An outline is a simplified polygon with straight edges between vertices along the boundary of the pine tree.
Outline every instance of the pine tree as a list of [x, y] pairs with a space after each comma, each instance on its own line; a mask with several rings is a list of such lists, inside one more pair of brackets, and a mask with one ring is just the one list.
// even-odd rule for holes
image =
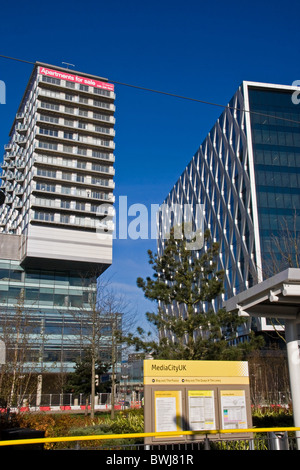
[[[68, 377], [67, 383], [65, 387], [65, 392], [71, 392], [77, 394], [83, 394], [84, 396], [88, 396], [91, 394], [92, 372], [92, 357], [91, 353], [88, 349], [83, 356], [77, 360], [74, 368], [74, 372], [70, 373]], [[110, 388], [110, 382], [101, 383], [100, 376], [108, 372], [108, 365], [104, 364], [99, 360], [96, 360], [95, 367], [95, 376], [98, 377], [96, 385], [96, 393], [107, 392]]]
[[[222, 307], [216, 307], [224, 290], [223, 284], [224, 272], [217, 269], [217, 260], [219, 252], [219, 244], [212, 241], [209, 230], [204, 233], [204, 248], [200, 251], [195, 251], [188, 249], [187, 240], [183, 237], [179, 239], [174, 237], [174, 230], [171, 230], [170, 237], [165, 244], [164, 250], [161, 257], [149, 250], [149, 262], [154, 271], [153, 277], [137, 278], [137, 284], [143, 291], [146, 298], [157, 303], [157, 313], [146, 313], [147, 319], [157, 329], [159, 340], [155, 341], [150, 339], [150, 334], [139, 328], [136, 335], [129, 335], [127, 341], [139, 350], [150, 351], [155, 359], [210, 360], [242, 360], [247, 352], [260, 345], [260, 339], [252, 336], [248, 342], [232, 347], [233, 341], [237, 335], [237, 328], [245, 321], [236, 314], [229, 313]], [[168, 313], [171, 305], [174, 312]]]

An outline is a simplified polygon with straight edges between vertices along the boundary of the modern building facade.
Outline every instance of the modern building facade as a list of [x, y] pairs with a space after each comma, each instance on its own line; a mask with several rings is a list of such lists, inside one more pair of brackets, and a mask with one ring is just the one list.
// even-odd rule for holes
[[[30, 313], [30, 321], [34, 323], [35, 342], [30, 352], [41, 367], [67, 371], [71, 370], [83, 347], [82, 340], [83, 334], [75, 333], [73, 311], [90, 308], [92, 298], [97, 292], [96, 278], [111, 265], [112, 259], [114, 184], [114, 149], [115, 99], [114, 86], [104, 78], [38, 62], [34, 66], [11, 129], [2, 164], [1, 187], [5, 194], [5, 201], [0, 212], [0, 298], [1, 312], [14, 312], [17, 300], [22, 296], [22, 308]], [[106, 333], [108, 344], [109, 332], [107, 326]], [[82, 331], [88, 326], [81, 325]], [[41, 343], [41, 337], [47, 339]]]
[[[164, 201], [164, 205], [171, 209], [176, 205], [191, 204], [194, 221], [196, 216], [196, 206], [201, 204], [203, 208], [204, 229], [210, 229], [214, 241], [220, 242], [219, 267], [225, 274], [225, 293], [221, 299], [217, 299], [216, 305], [220, 306], [224, 300], [233, 296], [270, 276], [284, 267], [281, 261], [291, 266], [296, 264], [299, 246], [300, 224], [300, 106], [294, 98], [299, 91], [296, 86], [285, 86], [244, 81], [241, 85]], [[285, 258], [278, 247], [277, 241], [287, 236], [294, 240], [295, 244], [284, 242], [291, 247], [290, 256]], [[253, 327], [258, 331], [274, 329], [268, 319], [260, 318]], [[160, 218], [158, 248], [159, 253], [164, 247], [164, 218]], [[176, 306], [169, 306], [173, 312]]]

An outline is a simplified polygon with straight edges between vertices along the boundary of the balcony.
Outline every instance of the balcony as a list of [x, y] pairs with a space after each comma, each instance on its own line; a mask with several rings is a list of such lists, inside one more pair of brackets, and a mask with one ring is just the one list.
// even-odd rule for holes
[[64, 198], [60, 201], [45, 198], [35, 197], [31, 204], [32, 208], [36, 207], [40, 209], [46, 209], [44, 210], [52, 209], [60, 213], [73, 214], [75, 213], [87, 215], [88, 212], [94, 217], [98, 218], [102, 218], [106, 216], [113, 216], [113, 206], [107, 207], [105, 203], [105, 205], [100, 204], [96, 210], [92, 210], [90, 203], [83, 202], [78, 205], [75, 201], [71, 201], [67, 203]]
[[68, 226], [72, 225], [72, 229], [86, 229], [95, 231], [97, 229], [101, 229], [107, 232], [113, 231], [114, 227], [113, 222], [101, 222], [98, 217], [96, 219], [89, 217], [82, 217], [74, 215], [63, 214], [50, 212], [45, 212], [33, 211], [31, 223], [43, 224], [57, 226]]
[[26, 137], [22, 135], [17, 135], [15, 141], [18, 145], [25, 145], [27, 141]]
[[[44, 148], [48, 148], [47, 145], [51, 142], [67, 142], [69, 145], [74, 144], [81, 144], [85, 147], [102, 147], [114, 150], [115, 146], [113, 140], [106, 140], [97, 138], [91, 136], [78, 134], [77, 130], [73, 132], [65, 132], [56, 130], [48, 129], [47, 133], [39, 127], [36, 131], [36, 137], [39, 138], [45, 139], [45, 141], [39, 141], [39, 147]], [[43, 147], [44, 144], [47, 147]], [[56, 150], [55, 148], [52, 149]]]
[[[83, 87], [80, 83], [71, 82], [61, 79], [59, 83], [53, 83], [47, 80], [45, 76], [41, 76], [39, 79], [39, 87], [42, 89], [52, 89], [58, 91], [79, 93], [85, 96], [90, 96], [93, 94], [105, 97], [105, 98], [115, 100], [116, 96], [115, 92], [108, 90], [103, 90], [100, 88], [96, 88], [91, 85], [86, 85], [87, 88]], [[97, 80], [104, 81], [103, 79], [99, 78]]]
[[43, 97], [59, 101], [63, 103], [65, 100], [65, 94], [59, 91], [52, 91], [46, 88], [38, 88], [38, 92], [37, 93], [38, 97]]
[[28, 128], [28, 124], [23, 124], [19, 122], [18, 124], [17, 122], [16, 130], [19, 132], [27, 132]]
[[71, 117], [69, 118], [79, 117], [83, 121], [93, 121], [98, 123], [102, 122], [106, 124], [115, 124], [115, 119], [113, 115], [109, 114], [97, 113], [95, 107], [93, 111], [91, 110], [92, 106], [89, 106], [89, 109], [78, 109], [79, 103], [64, 100], [64, 105], [61, 105], [56, 102], [46, 101], [37, 100], [37, 108], [38, 112], [56, 113], [51, 115], [56, 116], [58, 112], [61, 115]]
[[17, 209], [22, 209], [24, 206], [22, 201], [18, 199], [18, 201], [17, 199], [14, 207]]
[[76, 107], [80, 106], [87, 107], [91, 108], [91, 107], [95, 106], [101, 109], [111, 112], [115, 112], [115, 105], [112, 103], [104, 101], [106, 97], [103, 97], [104, 100], [102, 102], [102, 96], [96, 97], [91, 98], [89, 94], [85, 97], [73, 93], [71, 89], [70, 90], [63, 90], [67, 92], [65, 93], [57, 91], [53, 91], [43, 88], [38, 88], [38, 97], [43, 97], [48, 98], [52, 100], [58, 101], [65, 104], [68, 103], [76, 105]]
[[24, 169], [26, 165], [25, 166], [25, 161], [22, 159], [18, 160], [16, 160], [16, 168], [20, 169]]
[[92, 104], [94, 107], [108, 111], [115, 112], [115, 105], [111, 103], [106, 103], [106, 102], [94, 99]]

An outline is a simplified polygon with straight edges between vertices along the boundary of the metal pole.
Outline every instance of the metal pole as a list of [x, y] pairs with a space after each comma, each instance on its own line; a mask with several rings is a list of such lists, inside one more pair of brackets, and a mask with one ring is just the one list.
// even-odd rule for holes
[[[294, 427], [300, 427], [300, 358], [299, 349], [300, 345], [299, 336], [299, 325], [296, 321], [292, 320], [286, 320], [285, 325], [285, 334], [287, 346], [287, 353], [290, 381], [293, 409]], [[296, 431], [297, 450], [300, 450], [300, 431]]]

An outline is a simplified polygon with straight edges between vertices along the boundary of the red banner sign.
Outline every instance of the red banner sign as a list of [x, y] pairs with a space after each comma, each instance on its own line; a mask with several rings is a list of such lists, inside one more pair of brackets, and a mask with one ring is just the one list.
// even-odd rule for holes
[[39, 73], [43, 75], [49, 76], [55, 78], [61, 79], [84, 85], [91, 86], [96, 87], [94, 88], [99, 88], [110, 91], [114, 91], [114, 85], [109, 83], [104, 82], [92, 79], [93, 78], [84, 77], [68, 73], [68, 72], [59, 71], [43, 67], [39, 67]]

